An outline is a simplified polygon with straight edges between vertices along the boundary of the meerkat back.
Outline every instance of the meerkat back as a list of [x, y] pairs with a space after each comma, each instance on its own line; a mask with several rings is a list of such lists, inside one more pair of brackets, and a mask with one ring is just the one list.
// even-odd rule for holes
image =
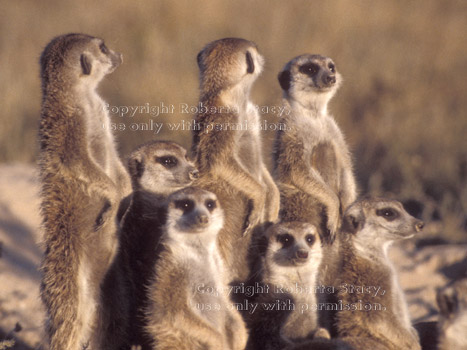
[[246, 341], [246, 332], [239, 314], [228, 307], [228, 299], [225, 294], [226, 282], [226, 272], [217, 247], [216, 237], [223, 224], [223, 214], [215, 195], [205, 190], [189, 187], [173, 194], [168, 198], [167, 221], [163, 241], [165, 250], [158, 261], [154, 280], [150, 287], [150, 300], [147, 310], [148, 325], [146, 330], [154, 339], [154, 349], [185, 349], [189, 350], [214, 349], [244, 349]]
[[84, 346], [98, 347], [99, 327], [100, 284], [115, 255], [117, 247], [115, 216], [120, 199], [128, 193], [129, 179], [119, 160], [111, 135], [101, 127], [108, 117], [103, 111], [103, 102], [95, 91], [100, 81], [122, 62], [121, 55], [107, 48], [101, 39], [82, 34], [68, 34], [53, 39], [44, 50], [40, 58], [43, 97], [39, 130], [41, 191], [45, 252], [42, 265], [41, 297], [48, 315], [47, 329], [51, 350], [66, 349], [80, 349]]
[[[246, 261], [246, 255], [252, 228], [265, 220], [274, 220], [277, 216], [279, 194], [262, 161], [259, 136], [237, 127], [243, 122], [258, 119], [249, 99], [249, 93], [252, 85], [262, 70], [263, 60], [254, 43], [243, 39], [227, 38], [211, 42], [197, 56], [198, 65], [200, 70], [200, 104], [205, 108], [195, 117], [201, 126], [200, 130], [195, 131], [193, 137], [193, 150], [200, 173], [199, 185], [216, 194], [226, 214], [225, 226], [219, 235], [219, 245], [232, 279], [246, 279], [248, 272]], [[265, 191], [268, 187], [273, 198], [266, 203]], [[250, 151], [254, 156], [246, 156], [245, 146], [250, 144]]]

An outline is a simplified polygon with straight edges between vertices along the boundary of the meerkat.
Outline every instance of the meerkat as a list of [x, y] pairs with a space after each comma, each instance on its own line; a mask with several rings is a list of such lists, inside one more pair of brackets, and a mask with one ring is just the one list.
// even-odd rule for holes
[[[277, 223], [269, 227], [264, 234], [263, 251], [260, 257], [256, 270], [252, 272], [259, 280], [263, 288], [264, 293], [258, 295], [255, 301], [256, 310], [252, 315], [249, 323], [250, 335], [247, 349], [251, 350], [262, 349], [281, 349], [288, 345], [313, 337], [318, 329], [317, 313], [307, 309], [316, 304], [316, 295], [314, 291], [319, 267], [322, 255], [321, 243], [316, 229], [312, 224], [297, 222]], [[273, 305], [282, 305], [283, 307], [269, 308]]]
[[249, 97], [251, 87], [263, 69], [263, 58], [259, 53], [255, 43], [243, 39], [233, 38], [225, 38], [210, 43], [198, 53], [197, 60], [200, 72], [200, 111], [195, 119], [201, 127], [193, 132], [193, 144], [192, 149], [200, 175], [199, 186], [216, 194], [226, 215], [224, 227], [221, 231], [218, 239], [221, 252], [231, 276], [231, 280], [243, 280], [248, 277], [248, 267], [246, 257], [252, 230], [257, 224], [277, 220], [279, 206], [279, 192], [263, 161], [259, 128], [256, 124], [260, 118]]
[[240, 315], [236, 310], [231, 308], [226, 294], [227, 280], [226, 271], [217, 244], [217, 235], [223, 225], [223, 212], [215, 194], [198, 188], [188, 187], [173, 194], [168, 198], [167, 217], [163, 239], [164, 250], [161, 254], [156, 267], [155, 277], [149, 289], [150, 300], [147, 310], [147, 332], [154, 338], [153, 350], [171, 349], [190, 350], [245, 349], [247, 333]]
[[336, 324], [338, 336], [357, 349], [396, 350], [412, 350], [421, 349], [416, 330], [412, 327], [405, 298], [397, 280], [396, 273], [388, 257], [388, 249], [392, 242], [409, 238], [422, 230], [424, 224], [407, 213], [399, 201], [377, 198], [366, 198], [357, 201], [347, 209], [341, 231], [341, 240], [340, 255], [344, 258], [339, 273], [340, 284], [338, 294], [342, 307], [337, 307]]
[[453, 282], [438, 291], [437, 296], [437, 303], [440, 310], [440, 313], [438, 321], [438, 333], [439, 337], [438, 342], [438, 350], [448, 350], [452, 349], [461, 350], [467, 350], [467, 337], [466, 333], [467, 327], [467, 277]]
[[308, 221], [318, 227], [320, 234], [325, 242], [333, 240], [339, 227], [341, 214], [356, 198], [356, 184], [353, 173], [351, 157], [342, 133], [334, 119], [327, 111], [328, 103], [335, 94], [341, 84], [342, 79], [332, 59], [319, 55], [304, 54], [289, 61], [279, 74], [278, 79], [284, 95], [283, 102], [286, 111], [280, 122], [287, 124], [287, 130], [279, 130], [276, 135], [274, 150], [274, 161], [275, 175], [281, 194], [280, 220], [285, 221]]
[[87, 346], [98, 349], [96, 330], [99, 314], [100, 286], [117, 250], [117, 230], [115, 217], [119, 201], [130, 192], [130, 183], [128, 175], [118, 156], [112, 135], [108, 127], [109, 117], [104, 107], [104, 102], [96, 92], [99, 82], [122, 63], [122, 55], [109, 49], [102, 39], [82, 34], [67, 34], [55, 38], [46, 46], [40, 58], [43, 97], [39, 130], [40, 157], [39, 162], [41, 185], [41, 211], [43, 222], [45, 252], [42, 263], [41, 297], [46, 309], [48, 318], [46, 326], [51, 350], [77, 350]]
[[109, 321], [103, 323], [109, 327], [105, 333], [107, 340], [103, 341], [109, 350], [128, 345], [141, 346], [142, 350], [149, 349], [151, 340], [145, 333], [144, 309], [147, 303], [147, 288], [154, 273], [154, 267], [158, 258], [161, 248], [159, 244], [166, 217], [166, 199], [170, 194], [190, 185], [198, 176], [198, 172], [189, 158], [185, 149], [177, 143], [169, 141], [151, 141], [136, 148], [128, 157], [128, 167], [131, 178], [133, 193], [122, 202], [120, 209], [119, 251], [103, 285], [103, 299], [107, 316]]

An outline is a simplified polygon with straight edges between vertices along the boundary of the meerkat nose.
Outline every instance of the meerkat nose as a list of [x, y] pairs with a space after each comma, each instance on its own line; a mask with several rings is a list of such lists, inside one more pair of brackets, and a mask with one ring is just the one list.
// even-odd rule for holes
[[415, 226], [416, 231], [418, 232], [422, 231], [422, 230], [424, 227], [424, 222], [420, 221], [416, 223]]
[[209, 217], [207, 215], [203, 214], [198, 214], [196, 218], [196, 222], [197, 224], [204, 225], [208, 224], [209, 220]]
[[199, 171], [195, 169], [195, 170], [190, 171], [189, 176], [191, 180], [194, 180], [199, 178]]
[[323, 77], [323, 83], [325, 83], [327, 85], [332, 85], [336, 83], [336, 79], [335, 75], [325, 74]]
[[298, 249], [296, 253], [296, 257], [300, 259], [307, 259], [308, 257], [308, 251], [302, 249]]

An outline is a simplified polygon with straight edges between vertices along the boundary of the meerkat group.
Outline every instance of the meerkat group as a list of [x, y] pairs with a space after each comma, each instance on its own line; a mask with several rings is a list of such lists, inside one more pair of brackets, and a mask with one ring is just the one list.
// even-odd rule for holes
[[[203, 107], [195, 117], [201, 128], [194, 130], [190, 157], [183, 147], [171, 141], [154, 141], [140, 146], [129, 155], [127, 171], [120, 161], [102, 99], [95, 93], [99, 82], [122, 62], [122, 56], [109, 49], [101, 39], [82, 34], [68, 34], [53, 39], [44, 50], [40, 59], [43, 97], [39, 136], [42, 209], [45, 251], [42, 266], [41, 296], [47, 311], [47, 330], [51, 350], [111, 349], [154, 350], [249, 349], [420, 349], [418, 336], [411, 325], [405, 300], [386, 252], [391, 241], [411, 236], [422, 229], [423, 223], [410, 216], [397, 201], [364, 198], [357, 201], [357, 189], [350, 152], [342, 133], [327, 107], [342, 81], [333, 59], [319, 55], [302, 54], [288, 62], [278, 75], [286, 112], [281, 121], [288, 127], [277, 132], [273, 153], [274, 177], [266, 168], [259, 126], [259, 114], [250, 98], [250, 90], [263, 69], [264, 60], [255, 43], [241, 38], [225, 38], [208, 43], [197, 56], [200, 79], [200, 103]], [[376, 302], [385, 309], [357, 312], [352, 308], [371, 301], [339, 291], [333, 295], [352, 310], [334, 309], [333, 320], [324, 320], [319, 312], [322, 299], [316, 291], [319, 284], [335, 287], [340, 284], [351, 285], [378, 285], [386, 291]], [[225, 129], [217, 125], [248, 125], [252, 127]], [[245, 293], [245, 287], [259, 287], [256, 293]]]

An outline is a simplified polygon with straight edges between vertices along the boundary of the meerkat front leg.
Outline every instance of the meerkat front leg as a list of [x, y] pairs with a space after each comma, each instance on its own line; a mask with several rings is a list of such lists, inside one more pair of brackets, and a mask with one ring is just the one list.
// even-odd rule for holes
[[309, 172], [307, 169], [303, 169], [298, 165], [291, 172], [291, 177], [292, 184], [302, 191], [318, 199], [322, 203], [323, 203], [326, 209], [327, 221], [326, 226], [328, 231], [329, 239], [333, 241], [339, 226], [340, 218], [340, 204], [338, 196], [320, 179], [319, 175], [314, 171]]
[[241, 170], [242, 168], [238, 162], [236, 166], [226, 163], [213, 169], [213, 172], [226, 181], [234, 188], [252, 201], [252, 208], [247, 219], [248, 223], [243, 235], [246, 235], [254, 226], [260, 222], [264, 209], [265, 203], [265, 199], [263, 191], [263, 186], [257, 181], [247, 172]]
[[263, 180], [266, 186], [266, 196], [265, 200], [266, 204], [265, 213], [264, 217], [265, 221], [274, 222], [278, 219], [279, 212], [280, 208], [280, 193], [278, 188], [272, 177], [266, 167], [263, 164]]

